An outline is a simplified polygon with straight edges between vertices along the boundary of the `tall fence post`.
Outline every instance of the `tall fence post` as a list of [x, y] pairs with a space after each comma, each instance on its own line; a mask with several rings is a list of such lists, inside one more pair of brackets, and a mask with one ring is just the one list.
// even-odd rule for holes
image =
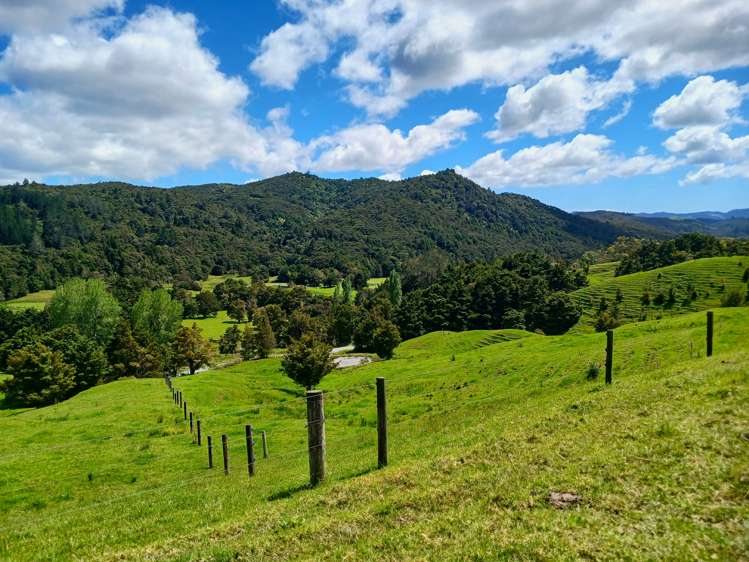
[[224, 464], [224, 474], [227, 475], [229, 474], [229, 467], [228, 444], [228, 439], [226, 434], [223, 434], [222, 437], [223, 464]]
[[310, 390], [306, 392], [307, 412], [308, 447], [310, 474], [310, 482], [313, 487], [325, 479], [325, 436], [323, 392], [320, 390]]
[[255, 474], [255, 458], [254, 449], [253, 434], [253, 430], [251, 425], [246, 425], [245, 429], [247, 452], [248, 475], [251, 477]]
[[208, 460], [209, 468], [213, 468], [213, 453], [212, 438], [211, 436], [207, 436], [207, 440]]
[[606, 337], [607, 335], [606, 354], [605, 377], [605, 384], [612, 384], [613, 353], [614, 339], [614, 335], [613, 330], [607, 330]]
[[186, 401], [183, 401], [184, 419], [187, 420], [187, 407], [188, 405]]
[[199, 418], [198, 418], [196, 422], [197, 438], [197, 445], [200, 446], [201, 444], [201, 422]]
[[194, 433], [193, 414], [192, 412], [189, 412], [189, 419], [190, 433]]
[[263, 454], [263, 458], [266, 459], [268, 458], [268, 449], [266, 431], [262, 431], [261, 433], [262, 441]]
[[182, 404], [182, 392], [180, 391], [178, 391], [178, 404], [181, 408]]
[[713, 350], [713, 323], [714, 315], [713, 311], [707, 311], [707, 323], [706, 346], [706, 356], [708, 357], [712, 356]]
[[378, 468], [382, 468], [388, 464], [388, 446], [387, 423], [386, 381], [383, 377], [377, 377], [376, 381], [377, 401], [377, 420], [378, 442]]

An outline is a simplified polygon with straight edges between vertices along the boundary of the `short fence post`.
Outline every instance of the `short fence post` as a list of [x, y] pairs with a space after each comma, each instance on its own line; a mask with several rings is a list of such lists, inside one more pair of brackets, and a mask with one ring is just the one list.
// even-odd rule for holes
[[255, 460], [254, 449], [253, 434], [253, 430], [251, 425], [246, 425], [245, 428], [246, 439], [247, 453], [248, 473], [251, 478], [254, 474], [255, 470]]
[[184, 419], [187, 420], [187, 402], [185, 401], [183, 401]]
[[713, 348], [713, 321], [714, 315], [713, 311], [707, 311], [707, 323], [706, 346], [706, 356], [708, 357], [712, 356]]
[[182, 406], [182, 392], [180, 391], [178, 391], [177, 396], [177, 404], [180, 406]]
[[388, 464], [388, 447], [387, 424], [386, 383], [384, 377], [377, 377], [376, 381], [377, 401], [377, 419], [378, 441], [378, 468], [382, 468]]
[[267, 440], [266, 431], [262, 431], [261, 434], [262, 439], [263, 457], [264, 459], [268, 458], [268, 451]]
[[606, 336], [607, 336], [606, 354], [605, 377], [605, 384], [612, 384], [613, 353], [614, 339], [614, 335], [613, 330], [607, 330]]
[[320, 390], [310, 390], [306, 392], [307, 410], [308, 447], [310, 474], [310, 482], [313, 487], [325, 479], [325, 436], [324, 415], [323, 392]]
[[196, 422], [197, 438], [197, 445], [200, 446], [201, 444], [201, 422], [199, 418], [198, 418]]
[[222, 445], [223, 457], [224, 471], [225, 475], [229, 475], [229, 468], [228, 445], [228, 439], [226, 434], [222, 434]]
[[189, 419], [190, 433], [194, 433], [193, 417], [193, 413], [191, 412], [189, 412]]
[[211, 436], [207, 436], [207, 440], [208, 460], [209, 468], [213, 468], [213, 457], [212, 448], [213, 450], [212, 443], [212, 438]]

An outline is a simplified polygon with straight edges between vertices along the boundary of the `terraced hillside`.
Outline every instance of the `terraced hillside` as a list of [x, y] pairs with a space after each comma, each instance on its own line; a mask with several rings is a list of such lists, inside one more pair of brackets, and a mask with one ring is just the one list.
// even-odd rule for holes
[[[739, 289], [744, 296], [747, 291], [747, 283], [742, 279], [749, 264], [749, 256], [735, 256], [698, 259], [654, 270], [616, 277], [612, 276], [615, 264], [600, 264], [591, 268], [590, 285], [571, 293], [583, 308], [583, 315], [573, 331], [593, 331], [597, 310], [603, 297], [610, 306], [616, 302], [617, 290], [621, 291], [622, 301], [618, 304], [619, 320], [623, 323], [671, 316], [720, 306], [723, 295], [733, 289]], [[667, 296], [673, 288], [674, 302], [669, 305]], [[643, 296], [647, 292], [650, 304], [643, 304]], [[658, 294], [664, 298], [664, 304], [657, 304]]]
[[[428, 559], [704, 559], [737, 560], [746, 554], [747, 487], [749, 412], [749, 308], [717, 309], [715, 357], [703, 358], [704, 313], [623, 326], [616, 331], [614, 384], [606, 388], [600, 379], [588, 380], [589, 366], [603, 360], [603, 338], [599, 333], [548, 337], [519, 332], [435, 332], [402, 344], [393, 360], [335, 372], [324, 379], [329, 475], [323, 486], [308, 490], [304, 402], [299, 391], [280, 371], [278, 359], [251, 362], [174, 381], [201, 420], [204, 436], [229, 435], [230, 475], [206, 467], [207, 449], [197, 446], [162, 380], [123, 380], [89, 390], [64, 403], [36, 410], [0, 410], [0, 560], [113, 560]], [[376, 471], [374, 380], [378, 375], [387, 378], [390, 422], [390, 467]], [[257, 474], [250, 480], [246, 473], [243, 425], [248, 423], [268, 433], [271, 457], [257, 460]], [[551, 500], [562, 491], [570, 502]], [[220, 448], [214, 448], [216, 463], [221, 464]]]

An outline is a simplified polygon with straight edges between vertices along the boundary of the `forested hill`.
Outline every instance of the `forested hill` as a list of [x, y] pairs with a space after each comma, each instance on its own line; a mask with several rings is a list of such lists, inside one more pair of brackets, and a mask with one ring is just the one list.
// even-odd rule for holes
[[181, 274], [194, 278], [227, 271], [277, 273], [286, 269], [312, 277], [356, 273], [379, 276], [403, 260], [432, 251], [452, 259], [470, 260], [535, 249], [557, 257], [572, 257], [612, 242], [619, 234], [630, 234], [627, 228], [564, 212], [524, 196], [491, 192], [449, 170], [440, 173], [396, 182], [366, 179], [352, 181], [323, 179], [309, 174], [292, 173], [244, 185], [216, 184], [169, 189], [140, 187], [116, 182], [69, 186], [28, 185], [0, 187], [0, 298], [12, 298], [29, 291], [53, 287], [65, 278], [81, 275], [134, 276], [165, 282]]

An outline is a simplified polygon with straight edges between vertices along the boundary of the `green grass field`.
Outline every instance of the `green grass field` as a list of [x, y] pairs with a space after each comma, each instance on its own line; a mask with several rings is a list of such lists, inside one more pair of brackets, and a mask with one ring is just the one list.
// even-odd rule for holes
[[43, 290], [32, 293], [30, 293], [22, 297], [0, 303], [7, 306], [12, 309], [16, 310], [20, 310], [28, 308], [43, 309], [51, 299], [54, 293], [54, 290]]
[[[599, 333], [546, 337], [517, 331], [437, 332], [401, 344], [393, 360], [334, 372], [325, 379], [328, 479], [320, 488], [308, 489], [305, 413], [301, 392], [280, 371], [278, 358], [247, 363], [174, 380], [209, 436], [229, 435], [231, 473], [206, 469], [206, 448], [195, 445], [162, 380], [122, 380], [91, 389], [62, 404], [30, 411], [0, 410], [0, 560], [310, 560], [601, 559], [738, 560], [746, 557], [749, 483], [749, 308], [717, 309], [715, 356], [704, 358], [704, 312], [623, 326], [616, 330], [614, 385], [586, 379], [589, 364], [603, 362], [604, 338]], [[391, 466], [376, 471], [376, 422], [374, 380], [379, 375], [388, 379]], [[247, 478], [243, 432], [245, 422], [269, 433], [270, 459], [258, 459], [256, 477]], [[559, 510], [547, 500], [552, 491], [578, 494], [579, 503]], [[216, 464], [221, 464], [220, 447], [214, 448]]]
[[[747, 284], [742, 281], [742, 276], [749, 263], [749, 256], [737, 256], [699, 259], [655, 270], [614, 277], [615, 263], [592, 265], [589, 279], [590, 285], [571, 294], [583, 306], [583, 315], [573, 331], [592, 331], [598, 306], [603, 296], [611, 305], [615, 301], [617, 290], [621, 288], [623, 300], [620, 304], [620, 321], [624, 323], [645, 319], [655, 319], [720, 306], [721, 299], [727, 290], [739, 289], [744, 296], [747, 291]], [[676, 301], [672, 307], [657, 306], [651, 302], [659, 292], [667, 296], [670, 288], [674, 289]], [[650, 306], [643, 306], [641, 298], [646, 289], [649, 293], [651, 301]], [[697, 292], [696, 300], [687, 299], [692, 289]]]
[[[217, 340], [223, 335], [227, 328], [237, 324], [234, 320], [229, 318], [226, 311], [222, 310], [217, 313], [215, 317], [211, 317], [202, 319], [185, 319], [181, 322], [183, 326], [191, 326], [195, 323], [203, 332], [203, 336], [212, 340]], [[243, 330], [246, 323], [238, 324], [240, 330]]]

